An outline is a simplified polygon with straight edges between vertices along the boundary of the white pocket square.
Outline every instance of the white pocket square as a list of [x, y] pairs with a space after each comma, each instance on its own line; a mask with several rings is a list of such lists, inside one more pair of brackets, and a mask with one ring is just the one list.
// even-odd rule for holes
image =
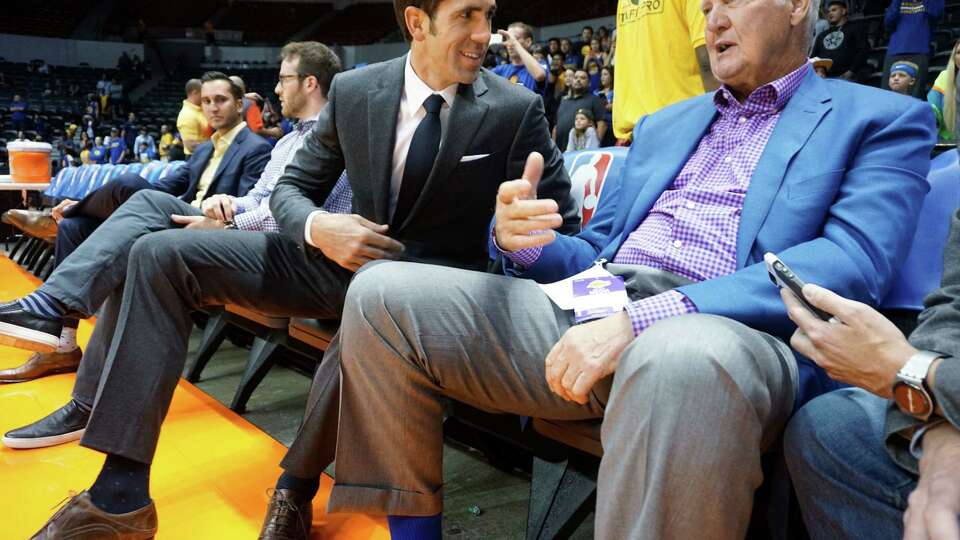
[[491, 154], [478, 154], [476, 155], [466, 155], [461, 158], [460, 162], [468, 162], [477, 160], [485, 158], [489, 156]]

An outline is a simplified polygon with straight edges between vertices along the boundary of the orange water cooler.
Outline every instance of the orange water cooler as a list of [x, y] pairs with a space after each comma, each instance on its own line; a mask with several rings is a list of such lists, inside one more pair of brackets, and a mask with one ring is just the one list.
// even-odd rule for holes
[[50, 181], [51, 175], [51, 163], [50, 159], [52, 147], [49, 143], [18, 140], [8, 143], [7, 147], [10, 163], [10, 175], [13, 182], [36, 183], [45, 183]]

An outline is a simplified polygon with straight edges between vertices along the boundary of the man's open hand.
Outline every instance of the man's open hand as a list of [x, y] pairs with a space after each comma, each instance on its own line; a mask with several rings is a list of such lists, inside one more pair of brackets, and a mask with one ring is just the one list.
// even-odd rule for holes
[[587, 403], [590, 390], [599, 380], [615, 371], [624, 348], [632, 342], [634, 338], [631, 321], [625, 311], [602, 319], [570, 327], [549, 353], [545, 361], [546, 379], [551, 390], [564, 399], [582, 404]]
[[388, 226], [374, 223], [356, 214], [317, 214], [312, 220], [310, 229], [311, 243], [322, 251], [326, 257], [348, 270], [355, 271], [368, 262], [381, 259], [397, 259], [405, 247], [399, 242], [387, 236]]
[[[536, 199], [537, 187], [543, 173], [544, 163], [541, 153], [533, 152], [528, 156], [522, 178], [502, 183], [497, 193], [496, 210], [495, 237], [498, 246], [504, 251], [513, 252], [521, 249], [545, 245], [553, 241], [556, 233], [551, 230], [562, 225], [563, 221], [556, 201], [552, 199]], [[536, 230], [537, 234], [529, 234]]]
[[862, 303], [846, 299], [822, 287], [807, 284], [802, 291], [807, 300], [816, 307], [836, 316], [843, 324], [822, 321], [805, 308], [789, 289], [781, 289], [781, 296], [788, 309], [788, 316], [799, 326], [790, 341], [792, 347], [815, 362], [827, 372], [833, 379], [863, 388], [881, 397], [891, 399], [891, 390], [897, 372], [916, 351], [908, 342], [901, 331], [877, 311]]
[[64, 217], [63, 212], [67, 210], [71, 207], [78, 203], [76, 200], [65, 199], [56, 205], [51, 211], [51, 216], [58, 224]]
[[960, 540], [960, 528], [957, 523], [960, 512], [960, 432], [950, 424], [943, 424], [932, 428], [924, 434], [922, 441], [923, 455], [920, 461], [920, 478], [917, 486], [908, 498], [908, 508], [904, 515], [904, 540]]

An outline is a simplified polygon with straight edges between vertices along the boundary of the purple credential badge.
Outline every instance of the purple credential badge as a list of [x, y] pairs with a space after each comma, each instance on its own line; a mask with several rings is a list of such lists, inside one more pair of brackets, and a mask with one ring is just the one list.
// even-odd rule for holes
[[577, 297], [599, 295], [625, 291], [625, 287], [623, 278], [618, 276], [613, 276], [609, 277], [598, 277], [577, 279], [572, 282], [573, 292], [573, 296]]

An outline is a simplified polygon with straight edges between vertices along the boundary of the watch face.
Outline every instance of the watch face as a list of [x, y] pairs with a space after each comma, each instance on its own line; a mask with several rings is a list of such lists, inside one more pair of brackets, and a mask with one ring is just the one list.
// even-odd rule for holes
[[932, 412], [932, 402], [924, 392], [905, 383], [901, 383], [896, 385], [893, 390], [895, 400], [901, 410], [905, 413], [915, 417], [924, 417], [929, 416]]

